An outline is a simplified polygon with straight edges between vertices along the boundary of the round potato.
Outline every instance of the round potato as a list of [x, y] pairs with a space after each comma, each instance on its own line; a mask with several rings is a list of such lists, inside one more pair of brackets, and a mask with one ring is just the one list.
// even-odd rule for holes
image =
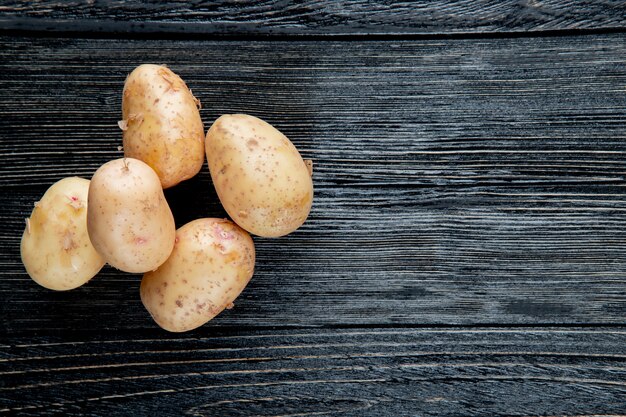
[[145, 64], [136, 68], [127, 78], [123, 92], [122, 109], [123, 119], [119, 124], [123, 131], [123, 147], [125, 156], [141, 160], [149, 165], [158, 175], [163, 188], [168, 188], [194, 176], [200, 171], [204, 160], [204, 130], [198, 108], [199, 102], [192, 94], [182, 79], [165, 66]]
[[61, 179], [51, 186], [35, 206], [30, 217], [26, 221], [26, 227], [21, 242], [21, 258], [27, 272], [34, 281], [46, 288], [59, 291], [74, 289], [86, 283], [98, 273], [105, 263], [90, 241], [87, 230], [86, 216], [87, 218], [89, 180], [76, 177]]
[[206, 323], [230, 305], [244, 289], [254, 273], [255, 253], [254, 244], [249, 234], [233, 223], [225, 219], [205, 218], [190, 222], [177, 230], [175, 247], [168, 260], [155, 271], [146, 273], [141, 283], [140, 293], [143, 304], [159, 326], [171, 332], [181, 332], [194, 329]]
[[126, 272], [141, 273], [155, 269], [166, 261], [174, 246], [175, 234], [175, 225], [172, 213], [165, 198], [157, 175], [148, 165], [136, 159], [124, 158], [108, 162], [100, 167], [92, 177], [88, 198], [90, 209], [87, 216], [87, 225], [90, 238], [95, 248], [111, 266]]
[[220, 200], [225, 209], [233, 220], [240, 226], [251, 233], [265, 237], [279, 237], [292, 232], [302, 225], [310, 212], [313, 196], [313, 185], [309, 169], [295, 147], [281, 132], [262, 120], [252, 116], [240, 114], [222, 116], [215, 121], [207, 133], [205, 145], [208, 163], [212, 179]]

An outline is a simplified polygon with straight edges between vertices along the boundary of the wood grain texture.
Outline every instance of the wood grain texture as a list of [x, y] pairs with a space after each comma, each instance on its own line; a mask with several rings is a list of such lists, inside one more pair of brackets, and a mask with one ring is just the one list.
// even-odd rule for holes
[[[125, 75], [142, 62], [166, 63], [183, 77], [203, 103], [202, 116], [207, 128], [220, 113], [244, 112], [260, 116], [285, 131], [305, 157], [315, 160], [315, 199], [312, 214], [301, 230], [283, 239], [257, 239], [257, 273], [233, 308], [207, 326], [268, 326], [438, 324], [625, 324], [626, 285], [626, 153], [625, 34], [578, 37], [427, 41], [341, 42], [154, 41], [0, 38], [0, 113], [0, 176], [4, 232], [0, 237], [1, 331], [5, 334], [53, 333], [62, 330], [146, 329], [155, 327], [138, 300], [139, 277], [106, 269], [86, 287], [67, 293], [53, 293], [37, 286], [25, 273], [19, 258], [19, 240], [32, 205], [50, 184], [67, 175], [90, 177], [99, 165], [120, 155], [120, 98]], [[223, 215], [206, 166], [197, 177], [167, 192], [179, 226], [195, 218]]]
[[250, 415], [276, 416], [297, 415], [395, 416], [490, 415], [622, 415], [626, 409], [626, 333], [621, 329], [487, 328], [478, 330], [450, 329], [405, 329], [261, 331], [218, 333], [197, 337], [181, 335], [169, 339], [161, 334], [134, 334], [129, 338], [31, 338], [0, 347], [0, 412], [19, 412], [23, 415], [188, 415], [193, 416]]
[[235, 2], [229, 1], [206, 2], [202, 1], [149, 1], [145, 2], [113, 1], [82, 1], [70, 2], [54, 0], [30, 1], [4, 1], [0, 8], [0, 28], [7, 30], [24, 30], [105, 33], [123, 33], [243, 35], [316, 35], [320, 36], [389, 34], [439, 34], [524, 32], [601, 29], [622, 29], [626, 27], [626, 4], [620, 0], [502, 0], [373, 1], [355, 0], [326, 1], [312, 0], [293, 2], [274, 0], [261, 2], [248, 0]]
[[[46, 35], [47, 39], [0, 36], [0, 217], [5, 226], [0, 247], [0, 414], [41, 415], [185, 415], [344, 416], [626, 415], [626, 33], [626, 4], [621, 1], [497, 1], [179, 2], [43, 2], [12, 1], [0, 3], [0, 34]], [[257, 273], [234, 307], [203, 327], [187, 334], [169, 334], [156, 327], [138, 300], [139, 276], [106, 269], [84, 288], [62, 294], [42, 289], [28, 278], [19, 259], [19, 239], [33, 202], [56, 180], [73, 174], [89, 178], [99, 165], [120, 155], [120, 98], [125, 75], [142, 62], [165, 63], [185, 79], [202, 102], [205, 128], [221, 113], [248, 112], [279, 126], [314, 165], [315, 203], [308, 223], [283, 240], [257, 239]], [[205, 166], [199, 176], [166, 192], [179, 225], [204, 216], [224, 216]], [[503, 34], [588, 34], [553, 38], [506, 38]]]

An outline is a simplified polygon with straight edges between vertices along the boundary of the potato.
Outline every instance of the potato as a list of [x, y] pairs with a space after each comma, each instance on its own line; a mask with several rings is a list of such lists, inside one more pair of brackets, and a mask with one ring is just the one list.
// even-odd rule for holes
[[155, 271], [146, 273], [141, 283], [140, 293], [142, 302], [157, 324], [166, 330], [173, 332], [180, 332], [194, 329], [204, 324], [230, 306], [245, 287], [253, 275], [255, 259], [255, 249], [250, 235], [233, 223], [225, 219], [205, 218], [188, 223], [177, 230], [175, 247], [168, 260]]
[[27, 272], [34, 281], [47, 288], [54, 290], [68, 290], [76, 288], [86, 283], [98, 273], [105, 263], [104, 259], [97, 253], [88, 236], [86, 219], [87, 215], [89, 180], [76, 177], [61, 179], [49, 188], [39, 202], [36, 203], [31, 215], [26, 221], [26, 227], [21, 242], [21, 258]]
[[90, 238], [95, 248], [109, 264], [116, 268], [126, 272], [141, 273], [155, 269], [166, 261], [174, 246], [175, 234], [175, 225], [172, 213], [164, 196], [158, 176], [150, 167], [141, 161], [131, 158], [124, 158], [111, 161], [101, 166], [92, 177], [88, 198], [90, 209], [87, 216], [87, 225]]
[[163, 188], [168, 188], [194, 176], [200, 171], [204, 160], [204, 130], [198, 108], [199, 102], [194, 96], [180, 77], [164, 66], [145, 64], [138, 67], [128, 76], [124, 86], [122, 105], [123, 119], [119, 124], [123, 131], [123, 147], [125, 156], [141, 160], [153, 168], [159, 177]]
[[242, 114], [220, 116], [208, 131], [205, 144], [208, 163], [212, 179], [220, 200], [230, 217], [240, 226], [251, 233], [265, 237], [279, 237], [292, 232], [302, 225], [310, 212], [313, 196], [313, 185], [309, 170], [296, 148], [283, 134], [269, 124], [255, 117]]

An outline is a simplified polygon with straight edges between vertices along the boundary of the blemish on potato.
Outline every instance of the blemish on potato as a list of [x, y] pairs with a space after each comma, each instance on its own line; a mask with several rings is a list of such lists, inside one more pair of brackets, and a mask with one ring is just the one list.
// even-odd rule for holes
[[122, 131], [126, 131], [128, 128], [128, 120], [121, 120], [117, 122], [118, 126]]
[[[158, 71], [158, 75], [164, 80], [168, 83], [168, 90], [171, 90], [175, 92], [179, 91], [181, 87], [179, 83], [177, 83], [176, 75], [170, 70], [167, 68], [163, 67]], [[184, 85], [186, 84], [182, 83], [184, 87]]]
[[219, 243], [215, 243], [213, 244], [217, 247], [220, 254], [226, 254], [227, 252], [226, 248], [223, 244]]
[[83, 204], [77, 196], [72, 195], [70, 196], [66, 196], [69, 200], [68, 204], [76, 210], [77, 210], [83, 207]]
[[64, 234], [62, 242], [62, 246], [65, 251], [69, 251], [74, 248], [75, 248], [75, 245], [73, 239], [73, 235], [69, 230]]
[[135, 114], [130, 114], [128, 118], [127, 124], [130, 122], [137, 122], [137, 126], [141, 125], [144, 119], [144, 117], [142, 113], [137, 113]]
[[251, 139], [247, 141], [247, 146], [249, 150], [252, 150], [257, 147], [259, 143], [258, 142], [256, 139]]
[[306, 166], [309, 173], [309, 176], [312, 176], [313, 170], [313, 162], [311, 159], [307, 159], [305, 160], [304, 161]]

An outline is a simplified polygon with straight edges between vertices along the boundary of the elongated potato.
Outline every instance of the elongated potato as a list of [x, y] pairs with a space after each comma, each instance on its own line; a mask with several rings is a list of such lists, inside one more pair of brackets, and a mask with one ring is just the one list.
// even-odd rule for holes
[[99, 272], [105, 262], [92, 245], [88, 236], [86, 218], [87, 217], [89, 180], [76, 177], [61, 179], [51, 186], [35, 206], [27, 223], [21, 242], [21, 257], [28, 274], [40, 285], [53, 290], [70, 290], [85, 284]]
[[313, 186], [310, 171], [295, 147], [283, 134], [269, 124], [255, 117], [242, 114], [222, 115], [215, 121], [207, 133], [205, 145], [208, 163], [212, 179], [222, 205], [234, 221], [240, 226], [251, 233], [265, 237], [276, 237], [285, 235], [297, 229], [307, 218], [311, 208], [313, 196]]
[[119, 124], [123, 131], [123, 147], [125, 156], [141, 160], [153, 168], [159, 177], [163, 188], [169, 188], [197, 174], [201, 168], [204, 160], [204, 130], [198, 108], [199, 103], [182, 79], [165, 66], [145, 64], [138, 67], [128, 76], [123, 91], [122, 110], [123, 120]]
[[142, 280], [140, 293], [143, 304], [159, 326], [171, 332], [179, 332], [191, 330], [206, 323], [230, 305], [237, 297], [248, 283], [254, 273], [255, 253], [254, 244], [249, 234], [227, 219], [204, 218], [193, 221], [181, 227], [176, 234], [176, 245], [168, 260], [155, 271], [146, 273]]
[[90, 208], [87, 218], [88, 232], [93, 245], [109, 264], [116, 268], [126, 272], [141, 273], [155, 269], [166, 261], [174, 246], [175, 234], [175, 225], [172, 213], [165, 198], [157, 175], [150, 167], [141, 161], [130, 158], [124, 158], [111, 161], [101, 166], [92, 177], [88, 198]]

